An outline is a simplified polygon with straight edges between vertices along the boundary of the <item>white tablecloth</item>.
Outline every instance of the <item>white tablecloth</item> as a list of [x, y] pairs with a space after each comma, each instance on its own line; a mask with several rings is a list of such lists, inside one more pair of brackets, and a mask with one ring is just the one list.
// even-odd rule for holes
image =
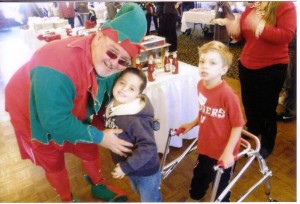
[[28, 26], [29, 24], [29, 29], [21, 29], [20, 31], [21, 37], [31, 50], [34, 51], [36, 50], [47, 43], [46, 41], [37, 39], [37, 36], [40, 34], [44, 35], [48, 32], [54, 32], [61, 35], [61, 38], [65, 38], [67, 37], [66, 28], [71, 28], [69, 24], [68, 26], [67, 20], [58, 18], [59, 17], [44, 18], [34, 17], [30, 17], [29, 19]]
[[181, 27], [181, 31], [185, 33], [186, 29], [193, 28], [194, 26], [194, 24], [211, 24], [211, 20], [215, 18], [215, 10], [198, 9], [194, 9], [189, 11], [183, 12], [181, 23], [182, 23]]
[[[160, 130], [155, 132], [155, 137], [158, 148], [158, 152], [163, 153], [165, 149], [169, 130], [170, 128], [174, 129], [184, 123], [189, 122], [196, 118], [198, 114], [197, 93], [197, 83], [200, 77], [199, 76], [197, 67], [181, 62], [179, 62], [179, 74], [175, 75], [170, 73], [166, 73], [162, 70], [158, 72], [156, 80], [153, 82], [149, 82], [144, 92], [150, 99], [155, 111], [155, 117], [160, 121]], [[198, 136], [198, 128], [195, 128], [185, 135], [172, 137], [170, 145], [176, 147], [182, 147], [182, 139], [192, 139]]]
[[35, 30], [31, 28], [27, 29], [21, 29], [20, 32], [21, 39], [23, 39], [23, 40], [33, 52], [41, 47], [48, 43], [44, 40], [40, 40], [37, 38], [39, 34], [45, 35], [48, 32], [54, 32], [61, 35], [61, 38], [66, 38], [68, 37], [66, 33], [66, 28], [59, 28], [53, 29], [55, 28], [44, 30]]

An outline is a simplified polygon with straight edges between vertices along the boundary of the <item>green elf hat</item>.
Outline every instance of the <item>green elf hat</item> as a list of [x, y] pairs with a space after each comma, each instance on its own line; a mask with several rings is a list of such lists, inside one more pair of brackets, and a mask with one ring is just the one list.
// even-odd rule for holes
[[114, 19], [106, 21], [101, 27], [101, 32], [109, 37], [113, 40], [121, 45], [129, 54], [133, 58], [140, 54], [140, 50], [145, 48], [140, 44], [142, 41], [146, 33], [146, 27], [147, 25], [145, 15], [141, 7], [135, 3], [125, 3], [116, 15]]

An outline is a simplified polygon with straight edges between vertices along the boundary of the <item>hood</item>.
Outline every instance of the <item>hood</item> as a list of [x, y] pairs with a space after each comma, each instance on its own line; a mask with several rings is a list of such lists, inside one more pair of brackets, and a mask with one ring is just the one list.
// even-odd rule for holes
[[138, 97], [138, 98], [131, 102], [126, 104], [122, 104], [115, 107], [113, 107], [114, 101], [113, 99], [109, 104], [106, 109], [106, 114], [105, 112], [106, 118], [107, 118], [115, 116], [127, 115], [131, 115], [146, 116], [154, 117], [154, 110], [152, 104], [151, 104], [149, 99], [146, 95], [142, 94]]

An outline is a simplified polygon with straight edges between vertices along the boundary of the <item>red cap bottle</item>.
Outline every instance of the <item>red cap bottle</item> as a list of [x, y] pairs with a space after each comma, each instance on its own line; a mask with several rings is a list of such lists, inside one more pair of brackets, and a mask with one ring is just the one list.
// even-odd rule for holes
[[170, 57], [169, 56], [169, 52], [167, 51], [165, 52], [164, 65], [164, 71], [166, 72], [170, 72], [171, 68]]
[[173, 53], [172, 68], [172, 74], [178, 74], [179, 70], [178, 65], [177, 53], [175, 52]]
[[148, 68], [147, 73], [148, 77], [148, 81], [153, 82], [151, 81], [155, 81], [155, 79], [153, 75], [154, 69], [153, 58], [149, 57], [148, 64]]

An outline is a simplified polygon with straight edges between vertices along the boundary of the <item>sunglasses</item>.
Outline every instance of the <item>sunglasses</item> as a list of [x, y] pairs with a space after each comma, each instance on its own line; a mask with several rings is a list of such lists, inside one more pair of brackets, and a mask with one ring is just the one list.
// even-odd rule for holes
[[[107, 50], [106, 53], [109, 58], [110, 56], [110, 59], [114, 59], [113, 60], [118, 58], [118, 56], [115, 51], [111, 50]], [[131, 61], [124, 59], [120, 58], [118, 61], [118, 64], [125, 67], [129, 66], [131, 63]]]
[[[107, 49], [106, 53], [109, 58], [114, 60], [118, 58], [118, 55], [117, 55], [116, 51], [110, 50], [109, 50], [107, 46], [107, 42], [106, 35], [103, 36], [105, 36], [105, 40], [106, 48]], [[119, 58], [121, 59], [118, 59], [118, 64], [125, 67], [129, 66], [131, 64], [131, 60], [125, 59]]]

